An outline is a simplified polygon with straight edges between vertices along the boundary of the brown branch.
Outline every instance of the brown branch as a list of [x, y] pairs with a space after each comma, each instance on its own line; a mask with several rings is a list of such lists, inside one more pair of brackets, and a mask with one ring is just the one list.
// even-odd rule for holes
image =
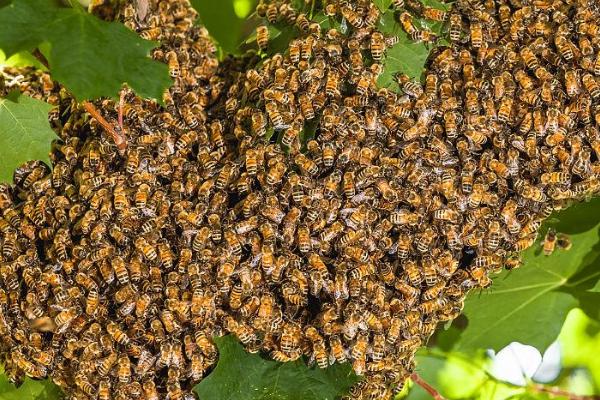
[[46, 58], [41, 52], [38, 48], [37, 48], [32, 51], [32, 55], [43, 65], [48, 69], [50, 69], [48, 60]]
[[600, 400], [600, 396], [596, 395], [577, 395], [561, 389], [557, 387], [547, 386], [539, 384], [535, 384], [528, 387], [533, 391], [540, 393], [546, 393], [554, 397], [559, 397], [559, 396], [568, 398], [570, 400]]
[[112, 137], [115, 143], [120, 154], [123, 154], [127, 146], [125, 138], [120, 129], [115, 129], [99, 112], [93, 104], [87, 101], [83, 101], [83, 105], [87, 112], [101, 124], [104, 128]]
[[412, 373], [410, 377], [414, 382], [420, 386], [431, 395], [434, 400], [445, 400], [445, 398], [434, 388], [425, 381], [416, 373]]

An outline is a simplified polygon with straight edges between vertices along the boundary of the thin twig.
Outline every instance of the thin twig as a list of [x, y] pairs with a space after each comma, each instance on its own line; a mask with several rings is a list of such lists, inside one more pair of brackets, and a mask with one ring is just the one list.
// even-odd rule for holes
[[32, 51], [32, 55], [44, 66], [48, 69], [49, 69], [49, 65], [48, 61], [38, 48], [36, 48]]
[[539, 384], [535, 384], [528, 387], [532, 390], [539, 393], [546, 393], [554, 397], [565, 397], [571, 400], [600, 400], [600, 396], [596, 395], [578, 395], [564, 390], [557, 387], [547, 386]]
[[425, 381], [416, 373], [412, 373], [411, 378], [414, 382], [420, 386], [431, 395], [434, 400], [445, 400], [445, 398], [434, 388]]
[[126, 141], [120, 130], [114, 128], [99, 112], [93, 104], [87, 101], [83, 101], [83, 105], [87, 112], [101, 124], [104, 128], [112, 137], [116, 145], [119, 152], [123, 154], [127, 146]]
[[[546, 386], [542, 384], [532, 384], [525, 387], [519, 385], [515, 385], [509, 382], [502, 382], [502, 384], [517, 388], [521, 388], [539, 393], [546, 393], [552, 396], [558, 397], [560, 396], [568, 398], [570, 400], [600, 400], [600, 396], [596, 395], [580, 395], [574, 394], [554, 386]], [[473, 362], [473, 360], [459, 353], [453, 353], [453, 356], [460, 358], [465, 362], [484, 371], [488, 379], [497, 382], [499, 381], [489, 373], [485, 367], [478, 363]], [[447, 359], [449, 355], [448, 353], [437, 349], [426, 348], [425, 351], [429, 356], [441, 359]]]

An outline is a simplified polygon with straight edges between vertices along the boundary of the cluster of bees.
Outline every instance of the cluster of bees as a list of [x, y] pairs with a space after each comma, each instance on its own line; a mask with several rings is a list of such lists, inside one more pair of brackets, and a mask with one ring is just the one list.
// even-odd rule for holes
[[[120, 128], [128, 143], [125, 154], [120, 156], [109, 135], [43, 73], [15, 74], [8, 81], [57, 105], [50, 118], [62, 138], [51, 151], [53, 170], [33, 161], [15, 170], [14, 185], [0, 188], [1, 285], [0, 296], [0, 332], [6, 371], [12, 379], [51, 377], [72, 399], [183, 399], [216, 362], [218, 354], [211, 337], [232, 333], [251, 352], [263, 351], [282, 363], [304, 357], [322, 369], [334, 362], [350, 362], [355, 372], [364, 377], [348, 396], [359, 399], [391, 398], [414, 368], [414, 352], [426, 343], [439, 323], [458, 317], [469, 289], [490, 287], [492, 272], [519, 267], [518, 253], [533, 244], [543, 219], [573, 201], [585, 199], [599, 191], [600, 60], [599, 7], [593, 0], [457, 0], [451, 13], [433, 10], [414, 0], [394, 0], [390, 10], [411, 39], [434, 43], [437, 38], [430, 31], [416, 27], [411, 15], [447, 22], [451, 46], [434, 49], [422, 84], [398, 73], [401, 94], [375, 84], [384, 69], [385, 51], [399, 40], [377, 30], [380, 12], [371, 1], [328, 1], [323, 13], [346, 27], [326, 29], [286, 1], [261, 1], [256, 12], [268, 22], [294, 24], [299, 32], [286, 51], [258, 61], [255, 56], [218, 62], [206, 30], [193, 25], [194, 13], [186, 1], [150, 1], [147, 16], [128, 4], [122, 13], [125, 24], [145, 37], [163, 43], [152, 55], [168, 64], [175, 85], [165, 94], [165, 108], [125, 91], [121, 102], [97, 101], [102, 114]], [[257, 45], [265, 50], [269, 45], [268, 30], [258, 29]], [[550, 232], [546, 241], [569, 247], [567, 239]]]
[[[207, 166], [228, 157], [217, 145], [203, 146], [203, 153], [212, 160], [200, 162], [198, 134], [191, 128], [206, 124], [206, 108], [218, 98], [220, 82], [216, 75], [218, 64], [213, 43], [205, 29], [194, 25], [196, 14], [186, 2], [154, 2], [144, 19], [130, 4], [123, 11], [126, 24], [139, 30], [142, 36], [163, 42], [152, 56], [169, 64], [174, 83], [165, 97], [166, 108], [123, 91], [122, 103], [109, 100], [95, 102], [101, 114], [127, 139], [127, 153], [121, 156], [111, 137], [95, 119], [91, 119], [67, 91], [53, 82], [48, 74], [30, 69], [3, 69], [2, 94], [17, 88], [26, 95], [42, 98], [55, 106], [49, 120], [60, 136], [51, 151], [52, 170], [39, 161], [32, 161], [15, 170], [13, 186], [0, 186], [0, 278], [0, 345], [5, 372], [14, 383], [26, 376], [38, 379], [49, 377], [72, 399], [192, 399], [191, 389], [217, 360], [218, 352], [212, 340], [213, 335], [222, 335], [218, 296], [207, 262], [220, 265], [217, 254], [198, 250], [204, 214], [211, 207], [211, 220], [223, 218], [227, 207], [226, 195], [199, 198], [207, 187], [199, 188], [210, 174]], [[124, 123], [119, 127], [119, 113]], [[182, 68], [173, 67], [179, 61]]]

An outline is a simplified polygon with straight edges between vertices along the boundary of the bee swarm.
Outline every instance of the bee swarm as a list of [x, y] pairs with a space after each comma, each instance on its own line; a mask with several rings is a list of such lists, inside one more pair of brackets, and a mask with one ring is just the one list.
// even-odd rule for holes
[[[152, 56], [167, 63], [175, 83], [165, 97], [166, 108], [126, 93], [123, 109], [127, 152], [121, 157], [106, 131], [44, 73], [4, 70], [5, 81], [58, 106], [50, 117], [62, 140], [52, 149], [52, 172], [41, 162], [30, 162], [15, 171], [14, 185], [1, 188], [0, 332], [6, 371], [12, 379], [51, 377], [72, 399], [182, 399], [217, 361], [217, 350], [210, 338], [232, 332], [251, 352], [265, 351], [277, 361], [292, 361], [304, 355], [323, 369], [333, 362], [351, 362], [355, 372], [366, 377], [351, 390], [352, 398], [391, 398], [414, 368], [414, 352], [427, 341], [439, 323], [458, 317], [468, 290], [491, 285], [490, 274], [519, 265], [518, 253], [533, 244], [542, 220], [554, 210], [599, 192], [600, 58], [599, 5], [591, 0], [458, 0], [449, 14], [423, 7], [417, 0], [393, 1], [399, 23], [413, 40], [436, 41], [435, 34], [415, 27], [411, 14], [447, 21], [451, 46], [435, 48], [422, 85], [400, 74], [401, 95], [375, 85], [385, 60], [385, 50], [398, 41], [377, 30], [380, 13], [371, 1], [331, 1], [324, 11], [330, 18], [347, 23], [347, 32], [325, 30], [282, 0], [260, 3], [256, 12], [271, 23], [295, 24], [301, 33], [286, 50], [258, 63], [252, 56], [218, 62], [206, 30], [193, 25], [195, 14], [185, 1], [150, 1], [150, 14], [140, 21], [131, 4], [125, 7], [122, 19], [145, 38], [163, 42]], [[115, 122], [119, 105], [107, 100], [96, 103], [103, 114]], [[259, 26], [256, 44], [269, 48], [269, 30]], [[302, 147], [302, 138], [312, 123], [317, 134]]]

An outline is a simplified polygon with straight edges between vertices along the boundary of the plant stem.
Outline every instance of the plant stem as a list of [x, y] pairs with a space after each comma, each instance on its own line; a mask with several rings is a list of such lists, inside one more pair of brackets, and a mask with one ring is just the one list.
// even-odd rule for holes
[[112, 137], [115, 143], [120, 154], [123, 154], [127, 146], [126, 140], [125, 139], [121, 132], [117, 132], [117, 131], [99, 112], [93, 104], [87, 101], [83, 101], [83, 105], [87, 112], [101, 124], [104, 128]]
[[412, 373], [411, 378], [414, 382], [420, 386], [431, 395], [434, 400], [445, 400], [445, 398], [434, 388], [425, 381], [416, 373]]
[[532, 391], [540, 393], [546, 393], [554, 397], [558, 397], [559, 396], [568, 398], [570, 400], [600, 400], [600, 396], [596, 395], [577, 395], [561, 389], [557, 387], [547, 386], [539, 384], [534, 384], [529, 387]]
[[45, 67], [49, 70], [49, 65], [48, 61], [38, 48], [35, 48], [32, 52], [31, 54]]

